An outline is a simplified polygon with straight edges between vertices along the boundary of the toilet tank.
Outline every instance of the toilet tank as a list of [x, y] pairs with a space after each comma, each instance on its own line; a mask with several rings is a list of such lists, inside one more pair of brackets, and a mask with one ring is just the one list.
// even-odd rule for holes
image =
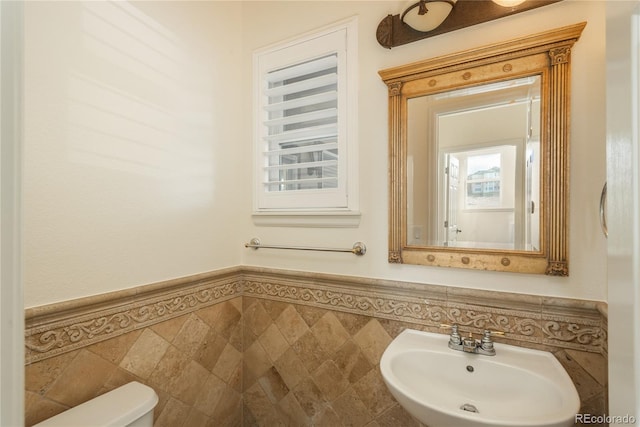
[[158, 401], [158, 396], [152, 388], [134, 381], [97, 397], [35, 425], [34, 427], [153, 427], [153, 410]]

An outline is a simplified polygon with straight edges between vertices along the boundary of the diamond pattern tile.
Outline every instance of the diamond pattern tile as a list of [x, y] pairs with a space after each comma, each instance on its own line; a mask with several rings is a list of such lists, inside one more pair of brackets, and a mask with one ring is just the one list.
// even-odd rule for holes
[[144, 383], [154, 388], [159, 396], [159, 402], [155, 409], [155, 426], [179, 427], [242, 426], [242, 390], [241, 381], [242, 359], [242, 312], [241, 297], [237, 301], [227, 301], [77, 350], [31, 364], [26, 367], [26, 425], [30, 426], [74, 406], [133, 380]]
[[[245, 420], [245, 426], [297, 425], [304, 426], [375, 426], [376, 419], [397, 404], [384, 385], [378, 369], [379, 357], [386, 346], [392, 339], [376, 319], [296, 304], [275, 304], [271, 301], [245, 297], [245, 320], [250, 310], [254, 319], [262, 319], [261, 334], [252, 322], [245, 325], [245, 332], [257, 335], [245, 353], [245, 410], [253, 415]], [[263, 314], [268, 312], [271, 324]]]

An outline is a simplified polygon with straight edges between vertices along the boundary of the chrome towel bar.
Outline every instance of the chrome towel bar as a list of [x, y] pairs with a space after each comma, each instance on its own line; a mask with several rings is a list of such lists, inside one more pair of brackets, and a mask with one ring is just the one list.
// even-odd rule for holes
[[249, 243], [245, 243], [245, 247], [248, 248], [258, 249], [261, 248], [276, 249], [295, 250], [312, 251], [335, 252], [343, 252], [352, 253], [356, 255], [361, 256], [366, 253], [366, 247], [364, 243], [360, 242], [354, 243], [353, 247], [348, 249], [334, 248], [320, 248], [314, 247], [292, 246], [268, 245], [263, 245], [258, 238], [253, 238]]

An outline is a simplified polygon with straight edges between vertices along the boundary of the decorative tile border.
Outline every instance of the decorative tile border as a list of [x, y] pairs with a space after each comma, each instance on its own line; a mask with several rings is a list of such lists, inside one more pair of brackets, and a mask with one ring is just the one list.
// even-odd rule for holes
[[529, 345], [550, 349], [573, 349], [597, 353], [606, 353], [606, 306], [602, 303], [587, 301], [445, 287], [384, 280], [248, 267], [237, 267], [88, 298], [26, 310], [26, 360], [28, 364], [149, 326], [242, 295], [304, 305], [385, 319], [395, 320], [430, 328], [439, 328], [442, 323], [460, 325], [464, 331], [480, 332], [485, 329], [503, 332], [505, 336], [497, 339], [519, 345]]
[[73, 307], [67, 308], [68, 303], [55, 304], [26, 311], [25, 348], [26, 365], [35, 362], [99, 342], [179, 316], [195, 311], [208, 306], [240, 296], [242, 292], [242, 281], [237, 273], [230, 275], [226, 271], [203, 276], [199, 275], [160, 283], [139, 288], [130, 295], [130, 291], [115, 292], [107, 295], [84, 298], [73, 302]]
[[409, 283], [376, 280], [374, 291], [365, 287], [367, 279], [316, 274], [315, 279], [305, 276], [297, 278], [296, 273], [273, 270], [246, 268], [244, 274], [244, 295], [259, 298], [270, 299], [387, 319], [397, 320], [430, 328], [439, 328], [441, 324], [459, 324], [462, 330], [478, 333], [486, 329], [505, 333], [497, 341], [511, 342], [515, 344], [530, 344], [554, 351], [558, 349], [574, 349], [601, 354], [606, 344], [606, 331], [603, 327], [603, 313], [597, 302], [486, 291], [464, 290], [453, 290], [440, 286], [424, 285], [419, 287]]
[[244, 287], [244, 295], [318, 307], [326, 309], [335, 310], [376, 317], [407, 321], [411, 323], [424, 323], [439, 324], [447, 321], [446, 311], [439, 305], [431, 305], [426, 299], [414, 298], [384, 294], [377, 292], [367, 292], [351, 290], [341, 290], [330, 287], [322, 287], [316, 284], [307, 284], [302, 282], [297, 284], [285, 283], [278, 283], [277, 279], [262, 279], [258, 277], [245, 278]]

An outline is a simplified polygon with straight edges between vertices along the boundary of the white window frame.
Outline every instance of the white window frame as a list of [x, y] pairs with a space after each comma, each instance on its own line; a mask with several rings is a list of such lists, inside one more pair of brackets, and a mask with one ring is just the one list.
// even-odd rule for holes
[[[254, 131], [254, 195], [253, 200], [254, 222], [259, 225], [331, 226], [353, 227], [359, 225], [357, 167], [358, 142], [357, 125], [357, 79], [358, 75], [357, 38], [357, 16], [305, 34], [255, 51], [253, 55]], [[265, 138], [267, 130], [264, 125], [266, 98], [263, 93], [263, 80], [267, 73], [329, 54], [338, 52], [338, 187], [334, 190], [309, 190], [268, 192], [265, 188]]]

